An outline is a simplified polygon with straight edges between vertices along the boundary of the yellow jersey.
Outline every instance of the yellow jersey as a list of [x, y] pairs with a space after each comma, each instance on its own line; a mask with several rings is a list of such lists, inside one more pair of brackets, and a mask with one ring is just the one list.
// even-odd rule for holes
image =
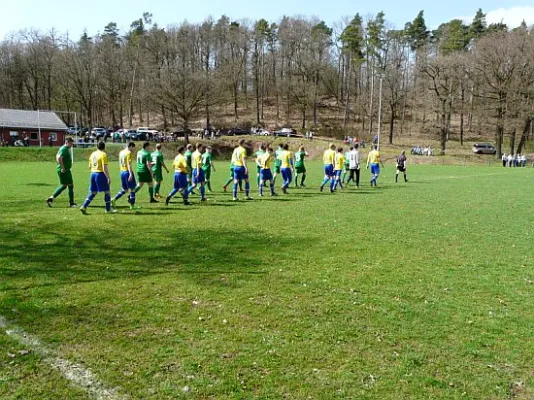
[[291, 168], [291, 164], [292, 154], [290, 151], [285, 150], [279, 155], [278, 159], [281, 161], [281, 168]]
[[376, 164], [380, 163], [380, 155], [379, 151], [375, 150], [372, 150], [368, 155], [367, 161], [367, 165], [372, 164]]
[[186, 174], [188, 173], [188, 169], [186, 160], [184, 155], [180, 154], [178, 154], [175, 158], [173, 162], [173, 166], [175, 170], [175, 172], [180, 172]]
[[236, 167], [242, 167], [245, 165], [244, 163], [246, 156], [246, 149], [241, 146], [238, 146], [234, 151], [232, 157], [232, 164]]
[[128, 171], [129, 171], [129, 168], [128, 168], [131, 164], [132, 158], [132, 154], [130, 150], [126, 149], [123, 149], [119, 154], [119, 158], [120, 170], [121, 172]]
[[192, 168], [194, 169], [201, 168], [202, 166], [202, 155], [198, 150], [192, 153]]
[[343, 169], [346, 159], [343, 153], [337, 153], [335, 156], [335, 163], [334, 170], [343, 170]]
[[331, 149], [329, 149], [324, 152], [323, 159], [324, 165], [334, 165], [335, 157], [335, 151]]
[[102, 173], [104, 172], [104, 168], [108, 165], [108, 158], [106, 153], [100, 150], [97, 150], [92, 153], [89, 158], [89, 167], [91, 171], [91, 172], [98, 173]]
[[258, 157], [259, 163], [261, 168], [266, 170], [271, 168], [271, 164], [273, 157], [270, 153], [267, 152]]

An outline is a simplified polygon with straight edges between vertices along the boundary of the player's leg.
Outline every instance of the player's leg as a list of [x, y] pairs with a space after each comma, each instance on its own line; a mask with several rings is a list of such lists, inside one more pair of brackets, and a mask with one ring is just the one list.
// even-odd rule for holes
[[301, 171], [302, 174], [300, 186], [303, 187], [307, 186], [305, 184], [305, 183], [307, 172], [306, 168], [304, 166]]
[[234, 174], [233, 193], [233, 199], [236, 200], [238, 199], [237, 194], [238, 186], [240, 182], [241, 178], [241, 167], [234, 167]]
[[298, 170], [295, 170], [295, 176], [294, 185], [296, 189], [298, 186], [298, 179], [299, 175]]
[[161, 186], [162, 180], [156, 180], [154, 187], [154, 197], [157, 198], [161, 198], [160, 192], [160, 188]]
[[90, 179], [90, 184], [89, 193], [80, 210], [83, 214], [86, 214], [86, 210], [98, 192], [98, 175], [100, 175], [96, 173], [92, 173]]
[[398, 178], [400, 170], [397, 168], [395, 176], [395, 183], [398, 183]]
[[358, 167], [355, 171], [356, 179], [356, 187], [359, 188], [360, 182], [360, 170]]
[[322, 192], [324, 188], [324, 186], [328, 183], [329, 179], [330, 172], [329, 170], [329, 166], [325, 166], [324, 171], [325, 169], [325, 175], [323, 179], [322, 183], [320, 186], [320, 191]]
[[347, 185], [352, 181], [354, 180], [354, 171], [355, 170], [351, 169], [349, 171], [349, 177], [346, 182]]

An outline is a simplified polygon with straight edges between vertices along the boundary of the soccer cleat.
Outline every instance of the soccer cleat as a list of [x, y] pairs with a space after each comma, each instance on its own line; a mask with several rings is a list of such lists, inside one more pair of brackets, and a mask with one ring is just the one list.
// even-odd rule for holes
[[284, 194], [288, 194], [287, 189], [286, 188], [282, 188], [282, 193]]
[[237, 197], [233, 197], [233, 201], [238, 201], [239, 199]]
[[168, 206], [171, 199], [170, 195], [169, 197], [168, 195], [165, 200], [165, 205]]
[[227, 187], [225, 186], [223, 186], [223, 192], [227, 193], [225, 192], [227, 192]]
[[208, 199], [207, 198], [203, 198], [199, 201], [204, 202], [208, 201]]
[[86, 208], [82, 207], [81, 206], [80, 211], [81, 213], [85, 215], [87, 215], [87, 211]]
[[183, 204], [187, 206], [190, 206], [194, 204], [186, 200], [184, 200]]
[[322, 185], [319, 190], [321, 192], [323, 192], [324, 187]]
[[264, 197], [263, 194], [259, 194], [259, 197]]
[[273, 193], [272, 192], [271, 197], [275, 197], [279, 195], [277, 193]]
[[69, 208], [76, 208], [79, 206], [75, 203], [71, 203], [73, 204], [70, 204]]
[[52, 208], [53, 200], [52, 196], [51, 198], [50, 196], [46, 201], [47, 205], [51, 208]]
[[116, 200], [115, 198], [111, 200], [111, 207], [115, 209], [116, 207]]
[[156, 199], [162, 199], [162, 196], [158, 193], [156, 193], [155, 196]]
[[150, 203], [159, 203], [159, 201], [154, 199], [152, 199], [151, 198]]
[[108, 210], [110, 211], [106, 211], [106, 214], [116, 214], [117, 212], [117, 210], [113, 209]]
[[306, 187], [306, 185], [305, 184], [301, 184], [300, 187]]
[[135, 205], [131, 205], [129, 208], [130, 210], [135, 211], [140, 209], [141, 207]]
[[248, 197], [247, 195], [246, 200], [253, 200], [253, 198], [249, 196]]

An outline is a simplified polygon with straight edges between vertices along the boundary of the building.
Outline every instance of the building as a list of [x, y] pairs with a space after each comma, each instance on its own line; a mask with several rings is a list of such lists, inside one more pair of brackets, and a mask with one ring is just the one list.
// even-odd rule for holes
[[51, 144], [56, 146], [63, 145], [68, 128], [65, 124], [54, 112], [46, 111], [35, 111], [4, 109], [0, 109], [0, 141], [13, 145], [18, 140], [22, 141], [26, 138], [29, 139], [29, 145], [36, 146], [40, 145], [39, 139], [41, 139], [43, 147]]

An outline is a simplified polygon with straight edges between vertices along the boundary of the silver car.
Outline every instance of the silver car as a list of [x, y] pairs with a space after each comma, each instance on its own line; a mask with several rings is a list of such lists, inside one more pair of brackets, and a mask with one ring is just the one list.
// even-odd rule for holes
[[472, 150], [474, 154], [492, 154], [492, 155], [496, 154], [496, 148], [492, 145], [489, 143], [475, 143]]

